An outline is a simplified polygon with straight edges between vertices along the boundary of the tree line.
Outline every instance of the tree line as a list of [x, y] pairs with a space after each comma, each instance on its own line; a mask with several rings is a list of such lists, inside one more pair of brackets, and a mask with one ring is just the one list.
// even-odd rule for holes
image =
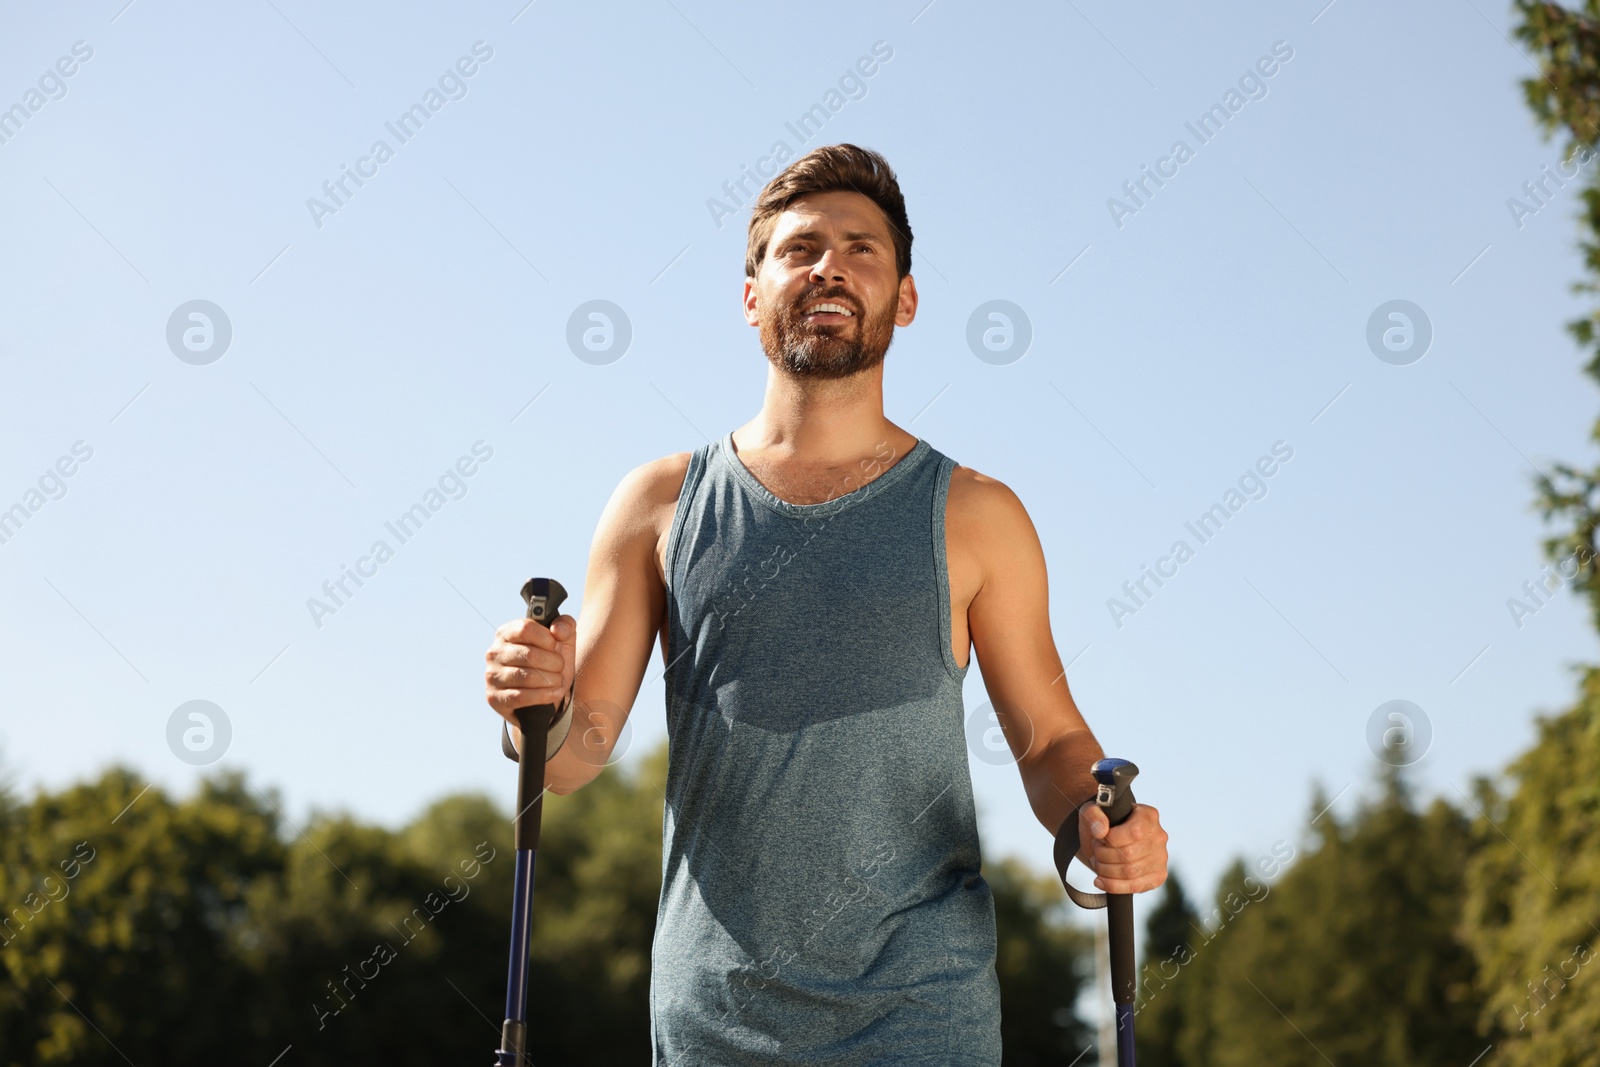
[[[430, 1065], [494, 1050], [503, 1014], [513, 854], [509, 813], [481, 794], [445, 797], [393, 832], [343, 815], [320, 816], [301, 828], [286, 822], [280, 798], [235, 772], [209, 776], [188, 799], [176, 799], [127, 768], [114, 768], [96, 779], [23, 801], [8, 789], [0, 797], [0, 1065], [79, 1065], [235, 1063], [282, 1066], [371, 1062]], [[667, 756], [663, 745], [630, 774], [614, 768], [572, 796], [548, 797], [538, 868], [530, 989], [533, 1059], [547, 1065], [647, 1062], [650, 954], [660, 885], [662, 808]], [[1091, 967], [1086, 933], [1068, 923], [1056, 879], [1006, 859], [983, 870], [996, 899], [1006, 1048], [1017, 1064], [1066, 1063], [1089, 1043], [1074, 1007]]]

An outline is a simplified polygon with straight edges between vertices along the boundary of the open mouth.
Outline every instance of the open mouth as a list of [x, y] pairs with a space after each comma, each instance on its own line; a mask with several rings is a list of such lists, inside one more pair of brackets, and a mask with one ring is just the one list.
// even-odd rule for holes
[[846, 306], [838, 302], [822, 301], [810, 305], [802, 315], [805, 322], [818, 324], [841, 323], [854, 319], [854, 312]]

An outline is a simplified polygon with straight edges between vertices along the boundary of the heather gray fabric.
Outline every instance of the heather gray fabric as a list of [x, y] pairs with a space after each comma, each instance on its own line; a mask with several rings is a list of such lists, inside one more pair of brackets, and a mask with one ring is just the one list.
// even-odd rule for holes
[[993, 896], [983, 879], [964, 733], [961, 669], [952, 655], [943, 516], [953, 462], [921, 439], [902, 457], [883, 451], [884, 472], [863, 486], [857, 478], [824, 504], [790, 505], [766, 490], [733, 452], [730, 434], [693, 452], [671, 528], [667, 550], [669, 761], [663, 839], [663, 880], [653, 952], [651, 988], [653, 1063], [678, 1067], [904, 1064], [1000, 1065], [1000, 1013]]

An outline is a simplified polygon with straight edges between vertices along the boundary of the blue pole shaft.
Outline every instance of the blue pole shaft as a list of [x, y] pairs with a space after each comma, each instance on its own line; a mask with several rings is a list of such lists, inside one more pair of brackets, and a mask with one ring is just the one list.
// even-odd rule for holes
[[520, 1022], [526, 1020], [527, 982], [531, 949], [531, 925], [536, 849], [517, 849], [515, 853], [511, 952], [508, 969], [506, 1008], [504, 1018]]
[[1116, 1004], [1116, 1010], [1118, 1063], [1116, 1067], [1136, 1067], [1134, 1032], [1134, 1006], [1130, 1004]]

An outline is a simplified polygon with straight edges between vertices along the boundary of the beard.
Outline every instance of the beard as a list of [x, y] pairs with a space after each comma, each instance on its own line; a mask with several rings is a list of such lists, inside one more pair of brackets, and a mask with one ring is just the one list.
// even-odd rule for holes
[[759, 329], [760, 342], [770, 363], [797, 377], [820, 380], [848, 378], [881, 364], [893, 338], [896, 301], [892, 299], [881, 309], [861, 309], [847, 322], [832, 324], [807, 323], [802, 314], [803, 307], [821, 300], [837, 301], [847, 307], [857, 302], [838, 290], [820, 289], [809, 291], [794, 303], [781, 306], [776, 314], [764, 316]]

